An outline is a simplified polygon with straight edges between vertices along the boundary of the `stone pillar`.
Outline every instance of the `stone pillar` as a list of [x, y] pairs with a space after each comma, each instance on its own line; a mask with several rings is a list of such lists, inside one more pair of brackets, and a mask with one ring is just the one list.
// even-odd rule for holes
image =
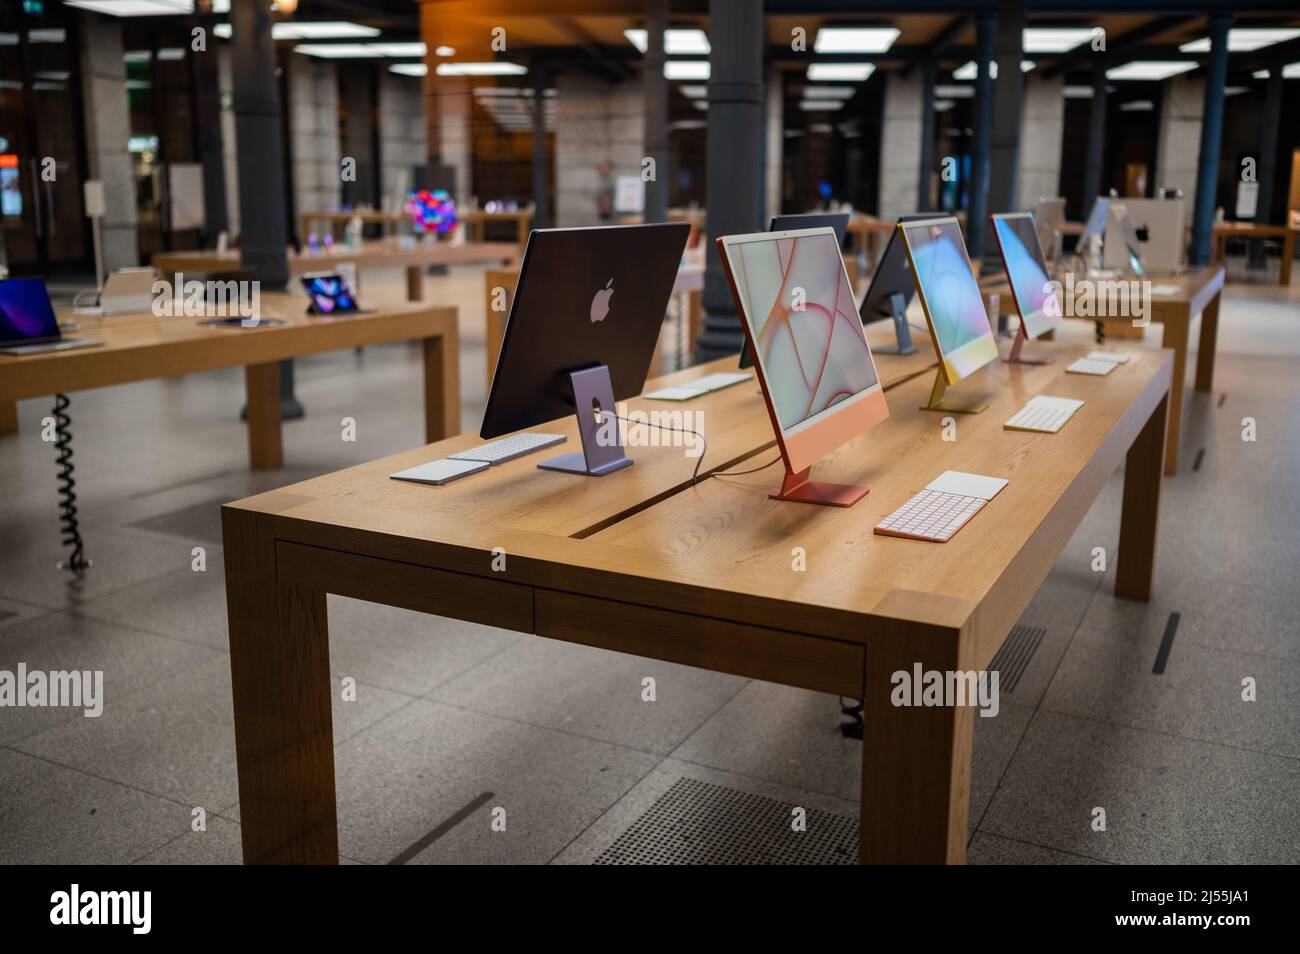
[[125, 81], [121, 19], [83, 13], [80, 20], [82, 76], [88, 177], [104, 182], [105, 215], [101, 222], [101, 246], [105, 271], [139, 265], [136, 214], [136, 193], [128, 142], [130, 126]]
[[534, 62], [529, 70], [533, 93], [532, 106], [532, 188], [534, 207], [534, 228], [548, 228], [553, 226], [550, 193], [550, 174], [547, 147], [546, 97], [548, 70], [542, 62]]
[[202, 169], [204, 192], [205, 220], [203, 239], [207, 246], [213, 245], [219, 232], [228, 230], [226, 177], [225, 178], [219, 80], [218, 51], [224, 44], [217, 43], [212, 31], [216, 18], [208, 13], [196, 17], [195, 22], [205, 30], [205, 51], [190, 53], [194, 98], [197, 150]]
[[923, 82], [921, 77], [915, 73], [906, 77], [897, 72], [886, 75], [880, 141], [881, 154], [880, 161], [878, 215], [882, 220], [893, 221], [900, 215], [914, 211], [913, 203], [918, 194], [919, 185]]
[[226, 184], [226, 212], [227, 226], [232, 242], [240, 233], [238, 167], [235, 118], [233, 104], [232, 52], [229, 44], [222, 43], [217, 51], [219, 94], [223, 104], [220, 114], [224, 176]]
[[1039, 197], [1051, 197], [1059, 195], [1062, 141], [1064, 132], [1064, 78], [1060, 76], [1046, 78], [1030, 73], [1026, 79], [1018, 164], [1018, 193], [1014, 210], [1031, 210]]
[[420, 84], [417, 79], [397, 75], [384, 70], [380, 79], [380, 173], [381, 195], [388, 199], [392, 211], [400, 211], [406, 195], [415, 185], [414, 175], [417, 168], [424, 165], [427, 156], [426, 133]]
[[556, 78], [555, 183], [555, 220], [559, 227], [570, 227], [612, 223], [616, 217], [611, 208], [608, 215], [602, 215], [602, 201], [612, 203], [615, 179], [619, 176], [640, 175], [642, 158], [646, 153], [642, 140], [644, 121], [644, 84], [635, 80], [611, 84], [584, 73], [565, 71]]
[[1195, 189], [1198, 149], [1201, 132], [1204, 97], [1204, 83], [1203, 79], [1178, 76], [1164, 82], [1157, 149], [1157, 165], [1153, 189], [1181, 189], [1190, 213]]
[[[763, 87], [764, 19], [762, 6], [750, 0], [710, 0], [711, 75], [709, 89], [707, 164], [708, 230], [709, 236], [762, 232], [763, 224], [757, 199], [761, 194], [758, 162], [737, 161], [737, 157], [759, 156], [763, 148]], [[701, 300], [706, 313], [695, 347], [697, 363], [740, 351], [744, 338], [732, 294], [715, 245], [710, 241], [707, 248], [705, 285]]]
[[[999, 6], [996, 46], [997, 77], [995, 81], [990, 157], [990, 176], [988, 192], [988, 213], [1002, 213], [1016, 211], [1020, 157], [1020, 143], [1024, 98], [1024, 79], [1021, 70], [1024, 17], [1024, 0], [1002, 0]], [[1001, 265], [996, 242], [984, 242], [982, 253], [986, 265]]]
[[[297, 55], [289, 58], [290, 72], [288, 85], [289, 133], [291, 139], [292, 181], [296, 209], [299, 214], [329, 210], [339, 207], [341, 178], [338, 108], [338, 78], [335, 61]], [[306, 242], [306, 235], [301, 235], [299, 240]]]
[[[1258, 187], [1255, 222], [1263, 224], [1272, 223], [1272, 210], [1278, 175], [1276, 159], [1278, 148], [1278, 137], [1281, 118], [1283, 83], [1283, 63], [1281, 59], [1275, 59], [1270, 63], [1268, 80], [1266, 84], [1257, 160], [1257, 175]], [[1252, 269], [1265, 268], [1264, 243], [1251, 242], [1249, 264]]]

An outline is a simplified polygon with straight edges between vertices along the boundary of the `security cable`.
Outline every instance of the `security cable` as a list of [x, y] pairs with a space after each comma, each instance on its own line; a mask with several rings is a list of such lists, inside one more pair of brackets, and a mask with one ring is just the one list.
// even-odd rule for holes
[[55, 446], [59, 453], [57, 461], [60, 469], [57, 476], [62, 538], [62, 546], [71, 547], [71, 553], [68, 559], [57, 564], [60, 569], [68, 569], [79, 576], [92, 564], [85, 556], [77, 513], [72, 445], [72, 435], [70, 430], [71, 418], [66, 412], [71, 402], [65, 393], [57, 393], [54, 407], [55, 431]]

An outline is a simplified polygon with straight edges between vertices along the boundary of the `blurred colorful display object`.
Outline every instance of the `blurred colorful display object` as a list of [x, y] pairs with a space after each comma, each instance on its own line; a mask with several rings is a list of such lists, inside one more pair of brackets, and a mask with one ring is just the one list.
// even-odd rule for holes
[[407, 204], [407, 210], [411, 214], [415, 231], [420, 234], [435, 233], [441, 235], [448, 234], [456, 228], [458, 221], [455, 205], [449, 193], [441, 188], [436, 190], [421, 190], [410, 193]]

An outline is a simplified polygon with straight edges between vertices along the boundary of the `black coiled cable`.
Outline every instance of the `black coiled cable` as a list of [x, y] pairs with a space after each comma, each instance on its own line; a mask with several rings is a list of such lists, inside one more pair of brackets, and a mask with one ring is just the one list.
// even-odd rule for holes
[[59, 472], [57, 476], [62, 538], [62, 546], [71, 547], [71, 553], [68, 559], [59, 564], [60, 568], [69, 569], [80, 576], [91, 564], [86, 558], [77, 515], [73, 459], [73, 451], [71, 445], [72, 435], [70, 430], [71, 418], [66, 412], [71, 402], [65, 393], [58, 393], [55, 397], [54, 413], [55, 427], [55, 446], [58, 451]]

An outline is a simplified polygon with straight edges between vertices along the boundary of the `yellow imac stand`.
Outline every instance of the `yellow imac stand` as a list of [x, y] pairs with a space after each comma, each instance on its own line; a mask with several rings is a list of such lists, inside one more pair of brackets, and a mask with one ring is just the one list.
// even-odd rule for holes
[[937, 369], [929, 403], [920, 406], [922, 410], [940, 411], [952, 413], [973, 414], [981, 413], [988, 408], [988, 402], [980, 399], [966, 400], [951, 398], [945, 398], [945, 393], [950, 386], [947, 380], [942, 366]]

